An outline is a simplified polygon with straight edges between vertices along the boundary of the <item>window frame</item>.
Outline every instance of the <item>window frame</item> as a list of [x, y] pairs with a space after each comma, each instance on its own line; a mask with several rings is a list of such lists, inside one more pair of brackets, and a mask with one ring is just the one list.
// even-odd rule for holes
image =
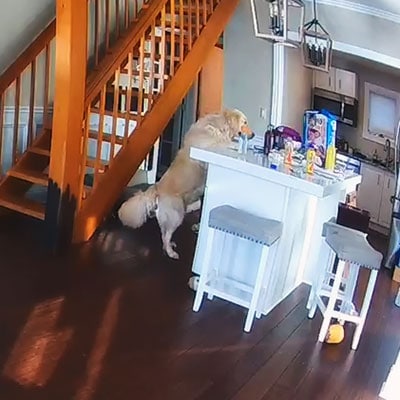
[[384, 145], [387, 139], [391, 140], [391, 144], [394, 144], [395, 138], [395, 132], [393, 137], [388, 136], [383, 133], [377, 134], [379, 133], [370, 132], [369, 129], [370, 102], [370, 94], [371, 92], [382, 96], [391, 98], [396, 101], [396, 107], [397, 111], [395, 125], [396, 126], [400, 118], [400, 93], [379, 86], [365, 81], [364, 89], [363, 132], [362, 134], [365, 139]]

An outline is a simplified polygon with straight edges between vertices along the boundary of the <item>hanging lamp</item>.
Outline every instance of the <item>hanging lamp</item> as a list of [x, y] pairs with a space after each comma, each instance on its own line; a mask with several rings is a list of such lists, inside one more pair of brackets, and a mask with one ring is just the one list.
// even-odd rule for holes
[[[290, 47], [298, 47], [299, 45], [298, 41], [289, 39], [288, 35], [289, 29], [289, 15], [292, 16], [291, 11], [294, 11], [293, 16], [299, 18], [298, 24], [299, 28], [300, 41], [301, 43], [305, 14], [304, 10], [305, 8], [303, 0], [250, 0], [253, 20], [254, 31], [256, 37], [277, 42]], [[293, 25], [291, 20], [290, 23]]]
[[313, 19], [304, 25], [302, 37], [303, 39], [302, 46], [303, 62], [304, 66], [309, 68], [327, 72], [330, 70], [332, 57], [332, 47], [333, 43], [328, 32], [326, 30], [317, 19], [317, 9], [316, 0], [313, 0]]

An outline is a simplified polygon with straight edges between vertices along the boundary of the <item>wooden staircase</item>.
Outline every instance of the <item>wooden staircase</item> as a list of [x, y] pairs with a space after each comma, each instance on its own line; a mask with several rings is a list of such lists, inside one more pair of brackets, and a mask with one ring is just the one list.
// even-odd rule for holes
[[[49, 202], [55, 203], [53, 197], [46, 192], [50, 180], [63, 193], [67, 190], [74, 198], [73, 222], [74, 228], [73, 235], [75, 242], [88, 240], [102, 221], [130, 179], [141, 165], [194, 81], [207, 55], [219, 38], [226, 24], [238, 4], [238, 0], [160, 0], [146, 1], [133, 13], [128, 1], [123, 0], [124, 12], [117, 16], [123, 23], [114, 25], [115, 32], [110, 31], [110, 9], [105, 9], [106, 28], [100, 29], [101, 14], [97, 0], [89, 0], [87, 24], [94, 23], [95, 31], [86, 59], [87, 71], [84, 83], [85, 89], [80, 114], [78, 104], [69, 103], [57, 93], [58, 81], [57, 69], [62, 67], [59, 60], [54, 61], [51, 51], [64, 43], [62, 21], [64, 10], [57, 15], [59, 26], [56, 35], [55, 20], [0, 78], [0, 147], [4, 145], [4, 128], [7, 124], [10, 97], [14, 97], [12, 133], [12, 162], [0, 183], [0, 206], [43, 220], [56, 221], [63, 207], [52, 205], [56, 218], [49, 218]], [[42, 108], [35, 107], [40, 90], [44, 102]], [[28, 96], [24, 95], [22, 82], [30, 81]], [[21, 120], [21, 109], [28, 111], [25, 126]], [[38, 80], [39, 65], [43, 65], [44, 76]], [[51, 81], [51, 69], [55, 69], [55, 82]], [[37, 81], [45, 81], [39, 91]], [[21, 126], [27, 139], [21, 139]], [[70, 106], [71, 114], [65, 112]], [[70, 13], [74, 13], [72, 3]]]

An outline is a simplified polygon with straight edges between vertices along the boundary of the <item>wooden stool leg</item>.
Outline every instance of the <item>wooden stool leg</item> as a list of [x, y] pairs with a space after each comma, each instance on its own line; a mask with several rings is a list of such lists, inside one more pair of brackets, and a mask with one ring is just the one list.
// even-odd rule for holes
[[253, 323], [254, 317], [259, 301], [261, 290], [263, 283], [263, 279], [265, 271], [268, 258], [269, 248], [268, 246], [263, 246], [261, 255], [257, 274], [249, 309], [246, 320], [244, 330], [245, 332], [249, 332]]
[[377, 279], [378, 271], [376, 270], [371, 270], [369, 279], [360, 314], [360, 321], [357, 326], [354, 333], [351, 349], [356, 350], [358, 346], [360, 338], [365, 322], [370, 305], [375, 285]]
[[323, 322], [321, 327], [318, 340], [323, 343], [327, 334], [334, 309], [337, 300], [341, 282], [345, 265], [345, 261], [339, 260], [337, 269], [332, 289], [329, 298], [328, 304], [325, 311], [324, 316]]
[[200, 308], [202, 300], [209, 274], [211, 263], [211, 258], [213, 246], [213, 242], [215, 230], [211, 228], [208, 229], [208, 234], [204, 259], [204, 264], [202, 270], [200, 274], [200, 279], [193, 306], [193, 311], [197, 312]]

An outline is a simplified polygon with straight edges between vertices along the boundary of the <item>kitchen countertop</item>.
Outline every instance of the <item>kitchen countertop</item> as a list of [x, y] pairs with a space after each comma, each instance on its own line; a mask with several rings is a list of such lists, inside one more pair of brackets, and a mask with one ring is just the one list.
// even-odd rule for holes
[[342, 190], [348, 186], [357, 185], [361, 180], [361, 176], [356, 174], [352, 174], [344, 178], [331, 174], [323, 170], [316, 170], [313, 175], [309, 175], [303, 172], [301, 167], [297, 168], [293, 166], [280, 165], [278, 170], [269, 168], [268, 157], [263, 154], [257, 153], [249, 150], [247, 154], [241, 154], [232, 149], [226, 149], [208, 150], [192, 147], [190, 153], [190, 157], [200, 161], [217, 165], [251, 175], [284, 186], [321, 198], [325, 197]]
[[394, 174], [394, 171], [392, 167], [387, 167], [383, 165], [378, 162], [374, 162], [372, 159], [366, 158], [352, 154], [347, 153], [343, 151], [338, 151], [338, 154], [342, 154], [343, 155], [357, 160], [361, 162], [369, 165], [381, 170]]

